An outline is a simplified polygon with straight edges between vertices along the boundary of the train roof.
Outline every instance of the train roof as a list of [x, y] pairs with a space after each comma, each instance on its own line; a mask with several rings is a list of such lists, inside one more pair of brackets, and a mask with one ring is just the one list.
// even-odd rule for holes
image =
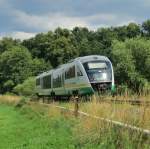
[[86, 56], [75, 58], [74, 61], [78, 60], [79, 61], [83, 63], [83, 62], [95, 60], [108, 61], [110, 60], [105, 56], [97, 55], [89, 55], [91, 56]]
[[60, 65], [54, 69], [52, 69], [46, 72], [44, 72], [40, 74], [35, 78], [37, 78], [48, 75], [49, 74], [53, 72], [54, 70], [64, 68], [62, 67], [66, 67], [69, 63], [72, 63], [76, 61], [80, 61], [82, 63], [90, 61], [98, 60], [105, 61], [109, 61], [109, 60], [106, 56], [96, 55], [90, 55], [88, 56], [78, 57], [69, 61], [68, 63]]
[[52, 69], [50, 70], [39, 74], [36, 78], [41, 78], [39, 77], [45, 76], [51, 73], [54, 69]]
[[60, 65], [53, 70], [67, 66], [69, 64], [74, 62], [79, 61], [82, 63], [90, 61], [100, 60], [103, 61], [109, 61], [109, 60], [106, 56], [96, 55], [90, 55], [88, 56], [78, 57], [69, 61], [68, 63]]

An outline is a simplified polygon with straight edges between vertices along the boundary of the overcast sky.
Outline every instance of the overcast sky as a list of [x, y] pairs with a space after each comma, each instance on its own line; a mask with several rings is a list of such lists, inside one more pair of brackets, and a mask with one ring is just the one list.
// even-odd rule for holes
[[142, 23], [144, 21], [150, 18], [150, 0], [0, 0], [0, 39], [4, 36], [11, 36], [11, 37], [23, 39], [31, 37], [40, 32], [46, 32], [49, 30], [53, 30], [59, 26], [60, 27], [67, 28], [71, 29], [76, 26], [87, 27], [91, 29], [96, 29], [100, 27], [115, 26], [128, 24], [130, 22]]

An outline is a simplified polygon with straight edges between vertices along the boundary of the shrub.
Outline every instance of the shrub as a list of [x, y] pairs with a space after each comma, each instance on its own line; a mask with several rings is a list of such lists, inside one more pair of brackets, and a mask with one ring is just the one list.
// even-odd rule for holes
[[113, 42], [112, 46], [111, 57], [112, 55], [112, 60], [114, 67], [115, 77], [116, 83], [120, 85], [122, 84], [126, 84], [128, 88], [130, 88], [134, 91], [139, 93], [146, 89], [146, 90], [150, 83], [149, 84], [150, 78], [149, 74], [150, 63], [149, 65], [150, 47], [150, 43], [148, 40], [136, 38], [137, 39], [129, 39], [124, 42], [116, 41]]
[[21, 84], [19, 84], [15, 87], [14, 87], [13, 91], [18, 94], [20, 95], [29, 96], [30, 96], [34, 94], [35, 84], [35, 77], [31, 77], [26, 80]]

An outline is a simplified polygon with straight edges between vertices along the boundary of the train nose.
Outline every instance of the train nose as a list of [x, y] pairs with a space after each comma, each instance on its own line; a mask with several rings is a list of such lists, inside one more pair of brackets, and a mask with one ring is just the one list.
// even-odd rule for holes
[[92, 86], [95, 91], [102, 92], [109, 90], [111, 87], [111, 82], [106, 82], [108, 83], [91, 83]]
[[107, 84], [98, 84], [98, 89], [101, 90], [106, 90], [107, 88]]
[[105, 83], [98, 83], [96, 89], [97, 87], [97, 91], [102, 92], [103, 92], [109, 89], [109, 85]]

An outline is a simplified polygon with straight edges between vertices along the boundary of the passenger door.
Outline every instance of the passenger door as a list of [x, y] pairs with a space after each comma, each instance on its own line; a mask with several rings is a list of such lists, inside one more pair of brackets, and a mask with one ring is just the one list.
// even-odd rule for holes
[[69, 65], [65, 68], [65, 89], [67, 94], [72, 94], [72, 91], [75, 90], [76, 90], [76, 82], [77, 82], [76, 78], [75, 69], [75, 65], [73, 64]]

